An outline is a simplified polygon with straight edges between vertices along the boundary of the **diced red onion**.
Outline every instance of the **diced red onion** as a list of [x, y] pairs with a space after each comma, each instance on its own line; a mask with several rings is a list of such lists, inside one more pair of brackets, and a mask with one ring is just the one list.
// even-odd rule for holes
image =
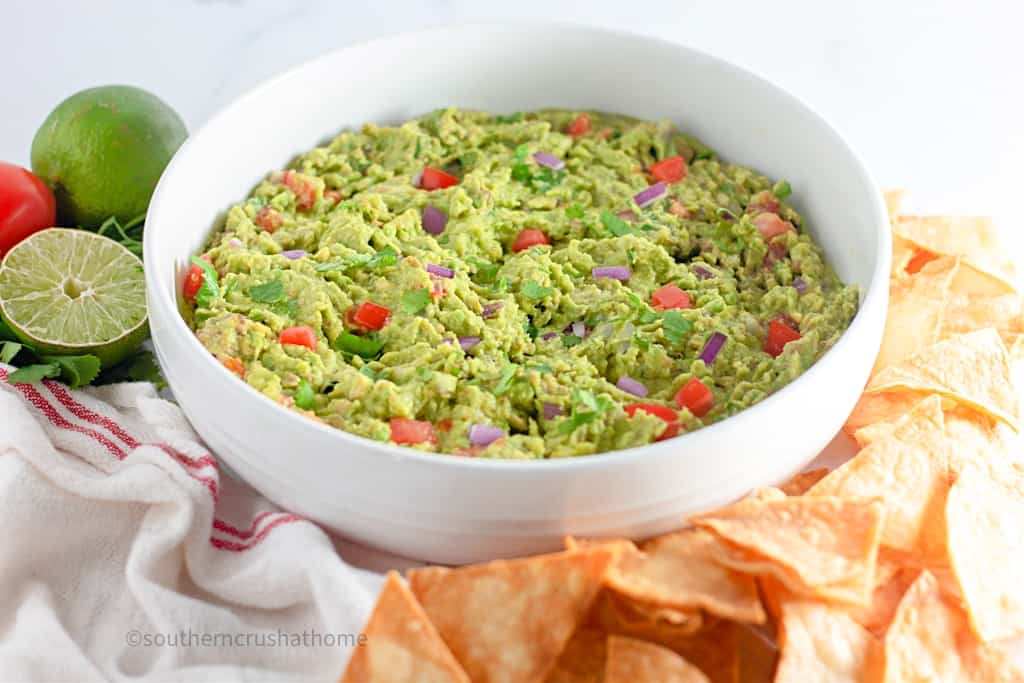
[[592, 268], [592, 277], [596, 279], [606, 278], [609, 279], [614, 279], [622, 281], [629, 280], [632, 274], [629, 268], [625, 266], [601, 266]]
[[705, 344], [704, 348], [698, 358], [704, 362], [706, 366], [710, 366], [718, 355], [727, 339], [726, 335], [719, 332], [714, 332]]
[[616, 216], [630, 222], [634, 222], [638, 220], [638, 216], [631, 210], [627, 210], [616, 212]]
[[440, 277], [450, 279], [454, 278], [455, 273], [452, 269], [431, 263], [426, 263], [426, 270], [432, 274]]
[[460, 346], [464, 351], [469, 350], [481, 342], [481, 338], [476, 336], [466, 336], [464, 337], [459, 337], [458, 340]]
[[694, 264], [692, 267], [693, 272], [701, 279], [708, 279], [714, 277], [714, 273], [703, 266], [699, 264]]
[[628, 376], [622, 375], [615, 384], [620, 389], [639, 398], [643, 398], [647, 396], [649, 392], [648, 388], [640, 382]]
[[555, 155], [542, 151], [534, 153], [533, 157], [538, 164], [539, 165], [556, 171], [564, 169], [565, 165], [564, 161]]
[[576, 336], [582, 338], [586, 337], [587, 333], [587, 329], [585, 323], [581, 321], [577, 321], [571, 324], [571, 332]]
[[667, 186], [662, 182], [658, 182], [648, 187], [636, 194], [633, 198], [636, 204], [642, 208], [646, 207], [667, 195]]
[[305, 250], [301, 249], [296, 249], [294, 250], [290, 250], [282, 251], [281, 255], [289, 259], [294, 260], [300, 259], [306, 256], [309, 253]]
[[475, 446], [486, 446], [506, 436], [504, 430], [489, 425], [477, 423], [472, 425], [469, 429], [468, 435], [471, 444]]
[[546, 420], [551, 420], [563, 414], [563, 409], [556, 404], [545, 402], [543, 405], [543, 415]]
[[433, 235], [440, 235], [445, 229], [448, 219], [447, 215], [443, 212], [435, 207], [428, 205], [423, 208], [422, 215], [422, 223], [424, 230]]
[[503, 302], [497, 301], [485, 305], [482, 310], [481, 316], [486, 319], [491, 317], [499, 311], [503, 306]]
[[542, 340], [547, 341], [549, 341], [559, 335], [555, 332], [547, 332], [541, 336]]
[[227, 243], [229, 247], [234, 248], [240, 248], [243, 244], [240, 239], [236, 238], [231, 238]]
[[798, 292], [801, 295], [805, 293], [807, 289], [807, 285], [806, 281], [798, 277], [793, 280], [792, 285]]

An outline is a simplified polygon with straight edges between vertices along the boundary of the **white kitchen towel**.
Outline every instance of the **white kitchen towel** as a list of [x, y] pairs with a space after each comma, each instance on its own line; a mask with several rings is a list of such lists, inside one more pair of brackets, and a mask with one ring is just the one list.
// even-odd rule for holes
[[56, 382], [12, 385], [6, 382], [9, 366], [0, 367], [0, 681], [334, 681], [339, 677], [373, 603], [380, 577], [345, 564], [327, 535], [313, 523], [275, 507], [246, 486], [223, 474], [175, 405], [158, 397], [152, 385], [138, 383], [71, 391]]

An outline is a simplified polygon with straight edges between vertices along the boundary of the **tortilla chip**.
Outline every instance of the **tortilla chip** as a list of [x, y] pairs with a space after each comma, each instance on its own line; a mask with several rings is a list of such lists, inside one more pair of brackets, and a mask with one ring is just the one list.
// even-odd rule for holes
[[614, 549], [598, 545], [584, 549], [452, 569], [433, 567], [410, 570], [409, 577], [412, 590], [458, 661], [476, 683], [526, 683], [543, 681], [596, 596], [607, 568], [617, 554]]
[[613, 635], [608, 638], [605, 674], [605, 683], [638, 683], [642, 682], [673, 683], [709, 683], [709, 679], [697, 668], [671, 650], [653, 643], [626, 637]]
[[918, 251], [916, 247], [910, 242], [895, 235], [892, 236], [893, 246], [891, 270], [892, 277], [904, 277], [909, 274], [909, 265], [914, 261]]
[[604, 578], [606, 586], [618, 594], [631, 599], [682, 610], [704, 609], [712, 614], [736, 620], [759, 623], [765, 620], [753, 578], [731, 571], [710, 560], [708, 549], [718, 543], [711, 534], [695, 530], [685, 530], [657, 538], [644, 546], [644, 550], [622, 553]]
[[952, 297], [948, 304], [944, 315], [940, 334], [943, 338], [991, 327], [997, 330], [1006, 345], [1010, 346], [1019, 335], [1024, 333], [1024, 299], [1016, 294], [1008, 294], [997, 296], [958, 294]]
[[949, 297], [950, 287], [959, 265], [956, 258], [943, 258], [928, 264], [914, 275], [892, 280], [890, 284], [890, 304], [881, 346], [874, 368], [874, 372], [900, 361], [917, 350], [938, 340], [944, 313]]
[[948, 444], [945, 439], [943, 414], [940, 397], [932, 396], [916, 404], [910, 413], [900, 420], [889, 435], [876, 441], [831, 473], [809, 491], [807, 495], [870, 498], [884, 499], [886, 516], [880, 542], [886, 547], [913, 552], [920, 551], [931, 557], [942, 558], [945, 551], [943, 517], [942, 512], [949, 486], [948, 471]]
[[781, 654], [775, 679], [775, 683], [860, 683], [864, 678], [872, 636], [859, 624], [842, 611], [823, 603], [804, 601], [788, 601], [783, 604], [779, 643]]
[[979, 642], [968, 627], [966, 616], [956, 605], [941, 594], [937, 580], [930, 572], [924, 570], [907, 591], [900, 603], [892, 623], [886, 633], [882, 650], [880, 680], [884, 683], [905, 683], [909, 681], [955, 681], [965, 683], [1018, 683], [1024, 679], [1024, 673], [1017, 669], [1002, 651]]
[[777, 500], [783, 500], [788, 496], [780, 489], [775, 487], [770, 486], [766, 487], [761, 487], [752, 491], [748, 497], [766, 501]]
[[893, 227], [895, 233], [920, 248], [946, 256], [959, 256], [978, 269], [1005, 280], [1011, 288], [1015, 277], [1014, 267], [1000, 243], [998, 229], [989, 217], [933, 216], [924, 217], [908, 216], [899, 216]]
[[992, 470], [971, 465], [963, 471], [950, 491], [946, 512], [949, 535], [949, 556], [954, 575], [966, 605], [971, 625], [978, 636], [985, 641], [1009, 637], [1024, 632], [1024, 593], [1021, 589], [1021, 567], [1024, 563], [1024, 477], [1011, 467], [1003, 468], [1003, 475], [997, 479]]
[[829, 468], [817, 468], [817, 469], [805, 471], [797, 474], [780, 486], [781, 491], [788, 496], [799, 496], [804, 494], [815, 484], [829, 473]]
[[364, 630], [366, 641], [353, 652], [340, 683], [469, 683], [470, 679], [458, 663], [419, 604], [397, 573], [388, 572], [382, 592]]
[[886, 188], [882, 191], [884, 199], [891, 224], [895, 224], [900, 212], [900, 208], [902, 205], [906, 192], [904, 188]]
[[1012, 281], [998, 275], [979, 268], [969, 261], [961, 260], [960, 267], [957, 271], [951, 284], [951, 290], [959, 294], [983, 296], [991, 296], [1012, 295], [1017, 291]]
[[863, 606], [849, 608], [845, 611], [855, 621], [876, 637], [881, 637], [891, 622], [899, 603], [906, 591], [920, 573], [920, 568], [909, 566], [902, 558], [896, 559], [892, 551], [884, 550], [880, 552], [876, 572], [876, 583], [869, 603]]
[[716, 620], [708, 624], [696, 634], [679, 642], [673, 646], [666, 645], [681, 655], [685, 660], [699, 668], [712, 683], [738, 683], [740, 679], [739, 633], [743, 627], [737, 623], [726, 620]]
[[778, 501], [747, 499], [725, 508], [690, 518], [696, 526], [709, 530], [724, 541], [715, 560], [741, 572], [773, 576], [796, 595], [859, 602], [867, 601], [873, 582], [873, 573], [883, 521], [883, 506], [877, 501], [807, 495]]
[[603, 630], [590, 626], [582, 626], [577, 629], [561, 654], [554, 669], [548, 677], [545, 683], [601, 683], [604, 679], [607, 634]]
[[1004, 422], [1014, 430], [1019, 432], [1018, 400], [1011, 383], [1011, 371], [1009, 353], [996, 331], [989, 328], [952, 337], [935, 343], [913, 354], [898, 364], [884, 368], [873, 377], [864, 392], [869, 393], [903, 390], [934, 393], [971, 407]]
[[[863, 447], [879, 436], [883, 430], [886, 434], [895, 423], [909, 412], [929, 395], [920, 392], [900, 391], [893, 391], [862, 395], [844, 426], [844, 430], [849, 434]], [[882, 429], [879, 425], [888, 424], [889, 429]], [[863, 431], [870, 427], [876, 427], [875, 430]]]

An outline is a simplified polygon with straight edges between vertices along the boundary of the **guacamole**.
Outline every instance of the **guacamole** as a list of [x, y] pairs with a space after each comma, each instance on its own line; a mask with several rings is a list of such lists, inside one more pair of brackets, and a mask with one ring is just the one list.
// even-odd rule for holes
[[727, 161], [668, 121], [650, 122], [613, 114], [551, 110], [503, 115], [450, 108], [391, 128], [369, 124], [297, 157], [287, 170], [271, 172], [246, 200], [232, 207], [184, 281], [185, 314], [206, 349], [257, 391], [318, 421], [361, 436], [429, 451], [492, 458], [536, 459], [578, 456], [637, 446], [686, 433], [740, 412], [794, 380], [836, 342], [858, 310], [858, 290], [839, 281], [788, 200], [790, 185]]

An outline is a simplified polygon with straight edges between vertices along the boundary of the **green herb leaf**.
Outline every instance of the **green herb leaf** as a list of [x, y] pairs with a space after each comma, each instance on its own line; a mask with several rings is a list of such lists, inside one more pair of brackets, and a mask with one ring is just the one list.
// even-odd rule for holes
[[615, 405], [607, 396], [595, 396], [591, 391], [577, 388], [573, 391], [573, 404], [572, 415], [559, 425], [559, 431], [564, 434], [572, 433], [578, 427], [592, 422]]
[[198, 266], [202, 269], [204, 276], [202, 284], [196, 295], [196, 304], [200, 307], [208, 308], [214, 299], [220, 296], [219, 277], [216, 270], [212, 264], [196, 256], [192, 256], [190, 260], [191, 263]]
[[409, 314], [417, 314], [424, 310], [430, 302], [430, 292], [424, 288], [420, 288], [404, 293], [400, 300], [400, 307], [403, 312]]
[[576, 335], [570, 334], [566, 335], [563, 335], [561, 339], [563, 344], [566, 348], [570, 348], [576, 346], [582, 342], [582, 338]]
[[524, 183], [528, 183], [531, 178], [531, 170], [529, 164], [524, 162], [514, 163], [511, 169], [511, 176], [513, 180]]
[[619, 237], [624, 235], [633, 233], [634, 231], [630, 225], [623, 219], [606, 210], [601, 212], [600, 219], [605, 228], [614, 236]]
[[524, 116], [522, 112], [517, 112], [507, 115], [497, 115], [495, 118], [495, 122], [501, 124], [505, 124], [514, 123], [522, 121]]
[[114, 368], [104, 371], [98, 381], [104, 383], [119, 381], [149, 382], [155, 385], [158, 389], [167, 386], [166, 382], [153, 354], [146, 350], [140, 350]]
[[568, 218], [573, 219], [582, 219], [585, 214], [584, 208], [578, 204], [573, 204], [566, 208], [565, 213]]
[[497, 276], [500, 266], [473, 258], [469, 258], [468, 262], [477, 268], [476, 279], [483, 284], [488, 284], [493, 282]]
[[145, 212], [132, 219], [126, 224], [122, 226], [116, 217], [110, 217], [96, 230], [97, 234], [107, 237], [117, 242], [133, 253], [141, 258], [142, 254], [142, 240], [143, 224], [146, 216]]
[[23, 346], [21, 343], [12, 341], [5, 341], [0, 344], [0, 362], [6, 363], [10, 363], [18, 353], [22, 350]]
[[517, 146], [514, 151], [514, 158], [515, 162], [520, 163], [525, 162], [527, 158], [528, 152], [528, 145], [524, 143]]
[[60, 378], [68, 384], [73, 390], [92, 383], [98, 377], [101, 365], [99, 358], [90, 354], [73, 356], [40, 356], [44, 362], [56, 364], [60, 369]]
[[792, 194], [792, 189], [788, 181], [780, 180], [772, 187], [772, 193], [776, 198], [781, 200], [784, 199]]
[[45, 364], [33, 364], [17, 369], [8, 376], [8, 383], [12, 384], [31, 383], [37, 382], [43, 379], [56, 377], [61, 374], [61, 367], [55, 363], [47, 363]]
[[539, 330], [534, 326], [528, 317], [524, 322], [524, 330], [528, 336], [532, 339], [534, 339], [538, 336]]
[[315, 405], [315, 393], [309, 382], [305, 380], [301, 380], [296, 390], [293, 395], [294, 402], [297, 407], [304, 410], [312, 410]]
[[280, 280], [274, 280], [267, 283], [251, 287], [249, 291], [249, 296], [254, 302], [259, 303], [273, 304], [283, 301], [285, 294], [284, 287]]
[[523, 295], [529, 299], [536, 300], [544, 299], [554, 293], [554, 288], [542, 286], [532, 280], [528, 280], [524, 285], [521, 291], [522, 291]]
[[384, 344], [374, 337], [368, 336], [360, 336], [347, 332], [343, 332], [334, 340], [334, 347], [340, 351], [360, 356], [368, 359], [376, 357], [378, 353], [382, 350]]
[[502, 395], [506, 393], [510, 390], [516, 374], [517, 366], [513, 364], [508, 364], [503, 369], [497, 385], [494, 391], [494, 395]]
[[545, 192], [561, 182], [565, 175], [565, 171], [556, 171], [546, 167], [541, 169], [531, 178], [530, 183], [534, 189], [540, 192]]
[[317, 272], [326, 272], [342, 270], [347, 270], [351, 268], [365, 268], [373, 270], [378, 270], [395, 265], [398, 260], [398, 253], [391, 247], [387, 247], [372, 254], [355, 253], [342, 260], [316, 264], [313, 269]]
[[692, 322], [682, 316], [679, 311], [674, 309], [666, 311], [661, 314], [662, 322], [662, 328], [668, 340], [674, 344], [679, 343], [684, 337], [688, 335], [693, 328]]

